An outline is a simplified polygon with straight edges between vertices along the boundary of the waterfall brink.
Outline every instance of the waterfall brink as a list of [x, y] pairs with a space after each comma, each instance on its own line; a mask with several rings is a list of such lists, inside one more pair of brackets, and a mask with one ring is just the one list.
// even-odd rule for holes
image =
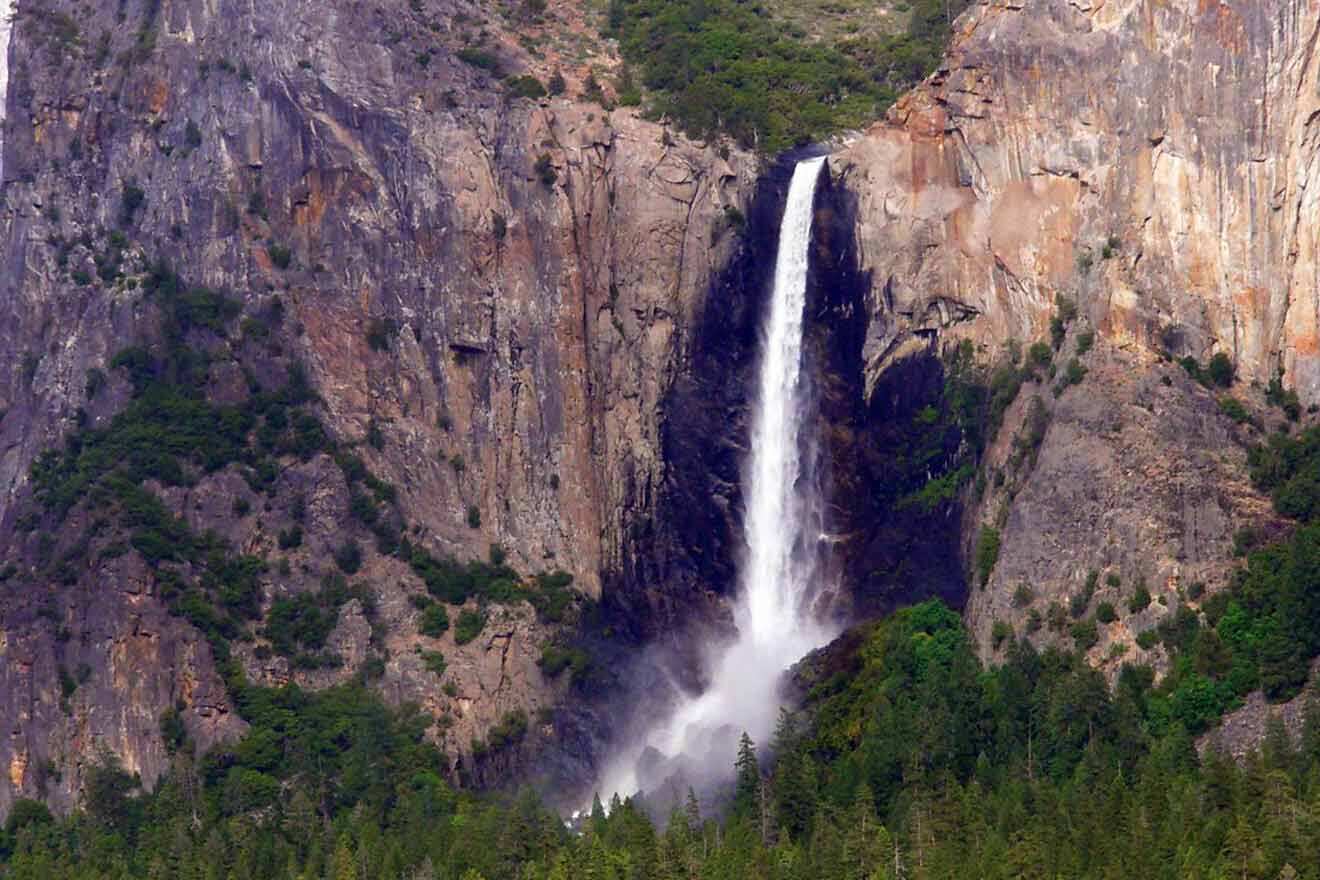
[[745, 543], [734, 615], [738, 633], [733, 642], [716, 647], [708, 661], [710, 685], [702, 694], [683, 699], [668, 716], [614, 765], [604, 778], [601, 793], [627, 795], [681, 775], [689, 785], [722, 777], [731, 771], [737, 735], [744, 731], [762, 743], [773, 729], [780, 705], [778, 689], [783, 672], [808, 652], [824, 644], [832, 634], [811, 612], [811, 601], [820, 591], [818, 574], [823, 526], [822, 505], [815, 471], [816, 443], [805, 431], [811, 392], [803, 368], [803, 325], [815, 187], [825, 158], [800, 161], [792, 177], [781, 224], [773, 292], [762, 332], [758, 390], [743, 481], [746, 504], [743, 529]]
[[6, 120], [7, 92], [9, 77], [8, 62], [10, 41], [17, 0], [0, 0], [0, 187], [3, 186], [4, 125]]

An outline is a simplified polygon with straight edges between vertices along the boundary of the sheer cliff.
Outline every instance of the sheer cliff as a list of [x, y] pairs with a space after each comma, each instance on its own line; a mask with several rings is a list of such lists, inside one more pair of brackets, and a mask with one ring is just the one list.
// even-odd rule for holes
[[[1317, 3], [1300, 1], [1164, 3], [1147, 0], [990, 0], [963, 15], [941, 69], [830, 161], [856, 199], [859, 264], [870, 277], [864, 371], [874, 385], [892, 365], [968, 341], [986, 362], [1016, 360], [1017, 374], [1001, 373], [1017, 396], [967, 498], [961, 549], [972, 579], [967, 615], [990, 655], [995, 622], [1026, 634], [1071, 645], [1069, 599], [1084, 593], [1078, 617], [1105, 601], [1123, 610], [1136, 583], [1146, 583], [1158, 602], [1101, 628], [1092, 660], [1142, 659], [1160, 665], [1161, 649], [1135, 643], [1137, 633], [1228, 581], [1235, 534], [1245, 527], [1277, 532], [1281, 525], [1246, 478], [1245, 449], [1286, 420], [1280, 410], [1267, 410], [1263, 392], [1272, 381], [1310, 403], [1320, 399], [1320, 361], [1316, 347], [1316, 127], [1320, 96]], [[1217, 354], [1235, 369], [1232, 387], [1209, 391], [1173, 361], [1207, 363]], [[1033, 368], [1029, 345], [1048, 344]], [[1241, 413], [1219, 399], [1228, 394], [1246, 407]]]
[[[603, 732], [582, 694], [599, 683], [571, 634], [588, 639], [606, 673], [619, 673], [647, 642], [684, 643], [727, 622], [720, 595], [733, 581], [747, 389], [787, 168], [718, 141], [696, 142], [611, 101], [617, 60], [584, 10], [565, 4], [393, 0], [377, 3], [17, 0], [9, 48], [0, 181], [0, 710], [0, 814], [17, 795], [74, 806], [86, 769], [107, 751], [149, 783], [165, 771], [183, 734], [204, 749], [241, 733], [243, 685], [366, 683], [391, 701], [420, 703], [461, 780], [484, 785], [530, 773], [585, 780]], [[1320, 403], [1315, 213], [1320, 1], [985, 0], [959, 18], [942, 67], [871, 128], [839, 143], [817, 196], [805, 346], [819, 390], [831, 538], [848, 613], [865, 616], [934, 594], [961, 606], [986, 658], [1012, 633], [1085, 646], [1096, 665], [1168, 659], [1138, 634], [1228, 583], [1238, 534], [1288, 530], [1246, 475], [1246, 449], [1287, 419], [1265, 399], [1271, 384]], [[974, 364], [988, 416], [972, 431], [957, 396]], [[644, 690], [697, 676], [679, 658], [672, 670], [642, 670]], [[1071, 627], [1105, 603], [1121, 610], [1091, 637]], [[1230, 375], [1207, 380], [1216, 354]], [[1126, 610], [1138, 582], [1151, 596]]]
[[[465, 643], [426, 619], [425, 569], [379, 549], [360, 507], [362, 473], [342, 467], [345, 453], [364, 465], [373, 494], [415, 544], [436, 559], [493, 557], [523, 577], [562, 569], [588, 601], [599, 597], [602, 574], [620, 569], [631, 526], [650, 512], [662, 478], [659, 404], [672, 384], [714, 273], [739, 247], [739, 222], [756, 180], [746, 153], [687, 142], [627, 111], [606, 111], [593, 72], [613, 63], [572, 8], [552, 8], [520, 31], [583, 35], [577, 48], [544, 39], [529, 53], [500, 16], [474, 5], [417, 2], [376, 5], [150, 3], [19, 2], [13, 23], [4, 147], [0, 332], [4, 338], [0, 476], [7, 576], [0, 605], [0, 714], [11, 721], [0, 739], [0, 808], [18, 793], [73, 804], [83, 767], [106, 749], [150, 782], [170, 760], [158, 720], [177, 705], [187, 732], [203, 748], [243, 727], [206, 639], [170, 605], [168, 583], [135, 552], [113, 553], [121, 508], [56, 517], [33, 502], [31, 466], [42, 451], [108, 429], [138, 390], [118, 352], [183, 344], [208, 364], [198, 383], [208, 404], [245, 407], [301, 372], [316, 399], [303, 405], [339, 451], [276, 456], [274, 483], [257, 492], [249, 465], [191, 468], [178, 480], [153, 476], [144, 484], [196, 533], [214, 530], [232, 553], [264, 560], [256, 582], [260, 612], [232, 648], [250, 682], [322, 685], [370, 672], [386, 697], [422, 703], [444, 727], [455, 758], [510, 717], [553, 741], [556, 704], [570, 685], [538, 658], [559, 627], [523, 603], [489, 605], [480, 636]], [[280, 600], [327, 593], [317, 584], [346, 573], [371, 599], [338, 601], [338, 625], [324, 641], [337, 662], [321, 668], [271, 653], [259, 621]], [[593, 102], [562, 96], [529, 99], [490, 70], [550, 78], [555, 91], [597, 90]], [[209, 320], [162, 294], [173, 283], [239, 304]], [[336, 565], [348, 542], [361, 547], [362, 560]], [[206, 565], [180, 564], [186, 580]]]

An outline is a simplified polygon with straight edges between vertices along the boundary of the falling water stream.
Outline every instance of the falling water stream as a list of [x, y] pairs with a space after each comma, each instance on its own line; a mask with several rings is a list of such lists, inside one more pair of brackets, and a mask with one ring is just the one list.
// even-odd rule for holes
[[746, 506], [743, 528], [745, 544], [734, 616], [738, 636], [712, 652], [708, 664], [709, 685], [703, 693], [682, 699], [672, 712], [615, 762], [602, 781], [602, 793], [628, 795], [656, 781], [638, 766], [682, 758], [699, 774], [702, 767], [730, 769], [734, 737], [745, 730], [757, 742], [770, 735], [780, 706], [779, 682], [786, 669], [833, 634], [811, 611], [811, 599], [819, 592], [818, 561], [822, 530], [821, 501], [815, 474], [815, 442], [805, 432], [811, 390], [803, 369], [803, 326], [814, 193], [825, 157], [799, 161], [792, 177], [781, 224], [773, 290], [762, 331], [758, 386], [747, 460], [743, 477]]
[[6, 116], [7, 89], [9, 77], [8, 64], [9, 48], [16, 5], [16, 0], [0, 0], [0, 184], [3, 184], [3, 167], [4, 127]]

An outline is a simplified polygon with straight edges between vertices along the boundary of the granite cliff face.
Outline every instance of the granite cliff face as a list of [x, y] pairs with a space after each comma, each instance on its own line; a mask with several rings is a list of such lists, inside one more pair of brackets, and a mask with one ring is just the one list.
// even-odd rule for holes
[[1306, 399], [1320, 394], [1320, 355], [1316, 352], [1316, 239], [1306, 220], [1315, 209], [1315, 113], [1319, 106], [1315, 3], [1295, 0], [1262, 3], [1024, 0], [991, 0], [964, 14], [942, 70], [891, 109], [890, 116], [832, 160], [859, 194], [859, 242], [876, 284], [867, 362], [874, 371], [914, 333], [976, 319], [963, 333], [983, 342], [1043, 336], [1057, 291], [1078, 295], [1086, 317], [1114, 341], [1203, 359], [1220, 350], [1233, 358], [1243, 379], [1268, 380], [1281, 368]]
[[[1079, 384], [1056, 392], [1048, 379], [1024, 386], [986, 457], [981, 484], [967, 495], [961, 553], [970, 570], [983, 525], [1000, 534], [999, 560], [983, 589], [970, 590], [967, 616], [990, 657], [992, 623], [1001, 620], [1022, 634], [1083, 589], [1091, 570], [1103, 576], [1093, 601], [1121, 602], [1142, 579], [1159, 601], [1142, 614], [1104, 629], [1092, 660], [1134, 659], [1132, 635], [1187, 600], [1191, 585], [1222, 586], [1231, 567], [1232, 535], [1243, 525], [1274, 527], [1268, 505], [1244, 478], [1244, 446], [1260, 439], [1254, 428], [1232, 426], [1214, 398], [1165, 359], [1226, 354], [1237, 367], [1236, 394], [1263, 415], [1262, 385], [1279, 375], [1307, 403], [1320, 399], [1320, 358], [1317, 354], [1315, 198], [1320, 189], [1315, 146], [1320, 98], [1317, 47], [1320, 5], [1304, 1], [1163, 3], [1148, 0], [990, 0], [964, 14], [942, 69], [831, 159], [833, 170], [856, 195], [859, 261], [871, 280], [863, 367], [872, 388], [896, 365], [929, 357], [968, 339], [988, 362], [1003, 359], [1008, 346], [1048, 339], [1059, 295], [1079, 307], [1055, 360], [1061, 369], [1083, 333], [1095, 332], [1094, 348], [1078, 360], [1089, 371]], [[1070, 641], [1066, 616], [1032, 637]], [[1032, 455], [1018, 453], [1034, 431]], [[1142, 658], [1160, 664], [1159, 647]]]
[[[51, 571], [97, 524], [77, 511], [48, 534], [32, 525], [31, 463], [79, 427], [105, 427], [134, 393], [114, 354], [160, 335], [161, 310], [142, 288], [157, 261], [242, 303], [226, 332], [194, 335], [210, 361], [206, 397], [238, 405], [304, 366], [327, 434], [395, 489], [409, 539], [433, 553], [478, 560], [498, 544], [519, 573], [565, 569], [609, 624], [591, 635], [601, 662], [620, 669], [643, 641], [685, 642], [726, 622], [720, 595], [734, 580], [748, 378], [788, 165], [681, 138], [625, 109], [604, 111], [593, 85], [616, 61], [579, 9], [552, 3], [542, 18], [453, 0], [364, 5], [147, 0], [116, 5], [19, 0], [10, 44], [0, 203], [0, 540], [7, 568], [0, 592], [0, 814], [17, 795], [73, 806], [86, 765], [106, 748], [150, 783], [170, 762], [158, 720], [173, 705], [201, 748], [243, 731], [206, 637], [168, 609], [163, 585], [136, 553], [79, 555], [82, 566]], [[962, 604], [988, 658], [997, 621], [1029, 633], [1031, 613], [1066, 604], [1092, 572], [1116, 574], [1111, 600], [1143, 578], [1157, 601], [1104, 631], [1090, 656], [1099, 665], [1135, 655], [1134, 632], [1224, 581], [1239, 526], [1281, 527], [1243, 476], [1244, 447], [1257, 429], [1228, 422], [1214, 397], [1165, 358], [1227, 353], [1237, 366], [1237, 394], [1269, 424], [1258, 387], [1279, 374], [1308, 402], [1320, 400], [1315, 234], [1318, 0], [1170, 3], [1147, 0], [991, 0], [963, 15], [945, 65], [878, 124], [834, 153], [818, 197], [808, 333], [845, 603], [861, 616], [934, 593]], [[419, 634], [422, 583], [407, 562], [376, 550], [352, 514], [355, 485], [329, 454], [283, 461], [274, 492], [260, 497], [233, 465], [183, 486], [151, 485], [175, 514], [271, 564], [260, 576], [261, 604], [314, 591], [348, 537], [368, 544], [357, 579], [370, 591], [343, 604], [327, 644], [344, 665], [308, 670], [266, 651], [260, 634], [234, 653], [249, 681], [323, 686], [364, 675], [390, 700], [422, 704], [465, 779], [483, 785], [534, 768], [557, 778], [587, 777], [602, 730], [566, 676], [548, 676], [535, 661], [565, 627], [521, 603], [494, 604], [474, 641]], [[943, 357], [965, 340], [985, 363], [1050, 335], [1059, 296], [1077, 305], [1054, 357], [1086, 366], [1080, 382], [1026, 381], [957, 504], [915, 513], [897, 503], [926, 479], [912, 452], [945, 381]], [[518, 755], [477, 756], [471, 743], [514, 712], [535, 720]], [[563, 78], [569, 97], [524, 98], [489, 70]], [[984, 527], [996, 529], [1002, 546], [983, 586], [968, 575]], [[949, 461], [960, 453], [950, 434], [922, 454]], [[1066, 624], [1033, 631], [1035, 639], [1066, 639]], [[297, 521], [305, 534], [296, 547], [279, 540]], [[696, 684], [681, 662], [669, 674]]]
[[[499, 13], [460, 3], [218, 5], [168, 1], [136, 4], [19, 3], [13, 26], [3, 168], [0, 398], [0, 521], [15, 572], [0, 601], [0, 714], [11, 721], [0, 740], [0, 813], [15, 795], [42, 795], [63, 808], [75, 802], [80, 769], [103, 747], [150, 782], [168, 763], [157, 718], [177, 701], [189, 731], [202, 747], [242, 730], [201, 636], [162, 605], [159, 585], [133, 554], [78, 571], [75, 587], [52, 583], [38, 565], [33, 535], [15, 527], [28, 503], [30, 463], [78, 424], [104, 426], [130, 393], [111, 357], [153, 333], [159, 319], [137, 283], [153, 262], [166, 259], [188, 282], [231, 293], [249, 315], [265, 314], [278, 298], [283, 323], [263, 355], [246, 338], [212, 345], [211, 399], [234, 402], [292, 361], [305, 366], [328, 434], [357, 448], [372, 474], [398, 487], [398, 506], [415, 539], [432, 552], [481, 559], [498, 543], [519, 572], [565, 569], [586, 596], [599, 598], [602, 574], [621, 568], [631, 525], [652, 511], [662, 474], [659, 409], [682, 361], [715, 271], [740, 247], [736, 221], [756, 179], [747, 154], [685, 142], [633, 114], [559, 96], [535, 101], [513, 97], [481, 65], [545, 75], [558, 69], [575, 95], [594, 64], [613, 63], [595, 44], [573, 55], [557, 43], [532, 55], [515, 43]], [[390, 699], [416, 701], [446, 721], [455, 756], [510, 710], [542, 711], [533, 733], [556, 738], [552, 709], [568, 685], [545, 676], [534, 662], [553, 631], [526, 606], [494, 607], [481, 637], [466, 645], [419, 636], [409, 596], [420, 584], [404, 563], [369, 551], [360, 575], [376, 591], [370, 626], [355, 601], [343, 607], [330, 644], [345, 662], [339, 671], [300, 672], [239, 647], [250, 680], [323, 684], [351, 677], [374, 649], [386, 660], [380, 688]], [[216, 528], [233, 546], [273, 561], [262, 581], [263, 602], [313, 588], [351, 528], [346, 478], [324, 456], [284, 471], [280, 494], [249, 516], [235, 515], [248, 490], [232, 468], [162, 496], [196, 528]], [[286, 487], [308, 499], [303, 545], [285, 554], [275, 537], [289, 522]], [[553, 7], [543, 28], [560, 34], [584, 28], [575, 10]], [[414, 651], [435, 647], [449, 660], [446, 690]], [[77, 670], [76, 687], [61, 700], [61, 677]], [[109, 375], [93, 395], [88, 370]], [[77, 523], [55, 537], [62, 548]]]

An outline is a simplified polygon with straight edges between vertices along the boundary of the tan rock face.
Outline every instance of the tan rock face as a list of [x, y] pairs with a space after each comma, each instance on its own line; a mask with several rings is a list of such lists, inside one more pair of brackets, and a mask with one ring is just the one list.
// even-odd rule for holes
[[993, 2], [977, 5], [964, 16], [943, 70], [897, 104], [889, 117], [830, 160], [859, 196], [859, 246], [874, 283], [867, 363], [873, 375], [911, 332], [936, 327], [980, 341], [1029, 340], [1042, 335], [1057, 291], [1073, 294], [1102, 333], [1116, 340], [1203, 359], [1220, 350], [1234, 358], [1244, 379], [1268, 380], [1280, 368], [1308, 401], [1320, 397], [1320, 346], [1317, 342], [1317, 238], [1311, 223], [1320, 189], [1315, 147], [1320, 96], [1316, 35], [1320, 6], [1313, 0], [1171, 3], [1142, 0]]
[[[1235, 534], [1244, 527], [1263, 529], [1265, 534], [1282, 535], [1288, 528], [1247, 478], [1246, 447], [1263, 436], [1251, 426], [1234, 425], [1220, 410], [1216, 396], [1192, 380], [1180, 366], [1104, 345], [1084, 357], [1089, 370], [1084, 380], [1056, 397], [1049, 383], [1024, 385], [986, 459], [986, 482], [982, 497], [967, 508], [963, 523], [965, 556], [972, 560], [982, 527], [997, 529], [1002, 545], [987, 584], [972, 576], [965, 614], [985, 658], [997, 657], [994, 624], [1008, 624], [1017, 637], [1074, 647], [1073, 623], [1096, 620], [1098, 641], [1087, 651], [1090, 662], [1115, 673], [1123, 662], [1149, 663], [1162, 672], [1168, 666], [1163, 647], [1140, 648], [1135, 638], [1187, 605], [1195, 610], [1203, 598], [1226, 586], [1241, 561], [1233, 557]], [[1033, 418], [1044, 431], [1034, 459], [1024, 457]], [[1150, 605], [1134, 610], [1130, 603], [1141, 584], [1150, 592]], [[1112, 622], [1095, 619], [1103, 602], [1115, 609]], [[1257, 398], [1261, 418], [1276, 424], [1284, 419], [1276, 410], [1268, 414]], [[1073, 604], [1091, 589], [1090, 599]]]
[[[361, 447], [370, 470], [399, 488], [402, 512], [429, 550], [472, 559], [499, 542], [519, 572], [567, 569], [586, 594], [599, 596], [604, 574], [621, 567], [630, 525], [650, 514], [662, 476], [660, 407], [685, 357], [714, 273], [738, 244], [727, 231], [726, 208], [745, 209], [757, 174], [751, 156], [677, 139], [632, 113], [559, 98], [535, 102], [507, 98], [499, 81], [452, 56], [455, 20], [500, 14], [459, 0], [381, 8], [284, 0], [257, 5], [187, 1], [162, 5], [152, 54], [120, 66], [137, 30], [117, 24], [115, 4], [59, 5], [88, 35], [111, 34], [108, 61], [77, 45], [60, 52], [21, 1], [14, 27], [0, 216], [0, 338], [0, 523], [8, 536], [26, 495], [33, 457], [61, 440], [82, 407], [92, 424], [103, 424], [122, 404], [128, 389], [106, 366], [113, 355], [149, 330], [151, 312], [132, 285], [100, 281], [95, 262], [113, 229], [127, 237], [126, 274], [162, 256], [186, 278], [255, 302], [281, 297], [294, 351], [323, 398], [326, 425], [339, 441], [359, 442], [374, 422], [384, 444]], [[75, 656], [30, 595], [0, 595], [6, 657], [0, 699], [11, 724], [0, 744], [10, 783], [0, 787], [0, 814], [15, 794], [44, 794], [67, 808], [78, 790], [73, 768], [104, 743], [150, 780], [166, 766], [156, 722], [163, 709], [183, 699], [190, 729], [207, 742], [240, 730], [197, 633], [165, 614], [149, 576], [110, 572], [96, 595], [35, 581], [26, 588], [50, 598], [58, 616], [93, 615]], [[558, 691], [534, 667], [545, 634], [525, 607], [493, 621], [504, 641], [452, 647], [451, 668], [464, 703], [450, 735], [459, 750], [508, 710], [549, 705]], [[416, 615], [402, 597], [419, 586], [402, 564], [375, 573], [399, 581], [381, 589], [382, 615], [395, 646], [382, 687], [389, 697], [458, 706], [412, 656]], [[314, 586], [344, 517], [342, 478], [314, 462], [300, 476], [311, 517], [329, 530], [309, 537], [292, 578], [267, 575], [265, 599]], [[246, 552], [273, 553], [270, 529], [235, 520], [229, 506], [242, 481], [230, 472], [168, 499], [197, 525], [213, 526]], [[62, 711], [56, 669], [81, 662], [94, 670], [84, 699], [95, 711]], [[368, 627], [350, 607], [334, 643], [351, 664], [364, 658]], [[217, 397], [242, 396], [245, 379], [237, 373], [212, 377]], [[113, 374], [107, 391], [88, 401], [85, 375], [95, 367]], [[122, 194], [131, 183], [147, 195], [130, 221], [121, 219]], [[277, 683], [286, 672], [244, 655], [250, 673]], [[159, 676], [125, 689], [137, 666], [160, 668]], [[507, 64], [521, 51], [510, 40], [498, 49]], [[284, 246], [292, 257], [283, 269], [273, 255]]]
[[[933, 334], [945, 345], [969, 338], [987, 360], [1001, 357], [1011, 339], [1025, 345], [1046, 337], [1057, 294], [1071, 298], [1100, 339], [1085, 380], [1056, 399], [1050, 387], [1026, 386], [986, 460], [987, 490], [967, 506], [961, 547], [969, 568], [982, 525], [1000, 529], [1001, 557], [985, 589], [971, 585], [966, 615], [988, 659], [996, 620], [1024, 634], [1033, 608], [1045, 621], [1032, 639], [1072, 643], [1070, 614], [1049, 625], [1051, 603], [1065, 607], [1095, 569], [1102, 582], [1086, 613], [1109, 600], [1121, 619], [1101, 628], [1090, 658], [1101, 665], [1138, 657], [1161, 666], [1160, 648], [1142, 653], [1133, 637], [1185, 603], [1192, 583], [1220, 589], [1232, 568], [1232, 535], [1243, 525], [1282, 527], [1246, 479], [1243, 447], [1259, 438], [1223, 418], [1211, 396], [1157, 354], [1207, 358], [1222, 351], [1236, 362], [1240, 384], [1233, 392], [1264, 410], [1247, 381], [1265, 383], [1281, 370], [1307, 403], [1320, 399], [1315, 204], [1320, 188], [1315, 146], [1320, 107], [1320, 4], [1312, 0], [1170, 3], [1147, 0], [989, 0], [964, 14], [943, 68], [831, 159], [831, 168], [856, 197], [857, 247], [871, 286], [864, 358], [868, 390], [896, 361], [924, 349]], [[1043, 399], [1048, 425], [1032, 468], [1015, 471], [1016, 446], [1036, 395]], [[1157, 601], [1138, 615], [1125, 611], [1136, 578], [1143, 578]]]

